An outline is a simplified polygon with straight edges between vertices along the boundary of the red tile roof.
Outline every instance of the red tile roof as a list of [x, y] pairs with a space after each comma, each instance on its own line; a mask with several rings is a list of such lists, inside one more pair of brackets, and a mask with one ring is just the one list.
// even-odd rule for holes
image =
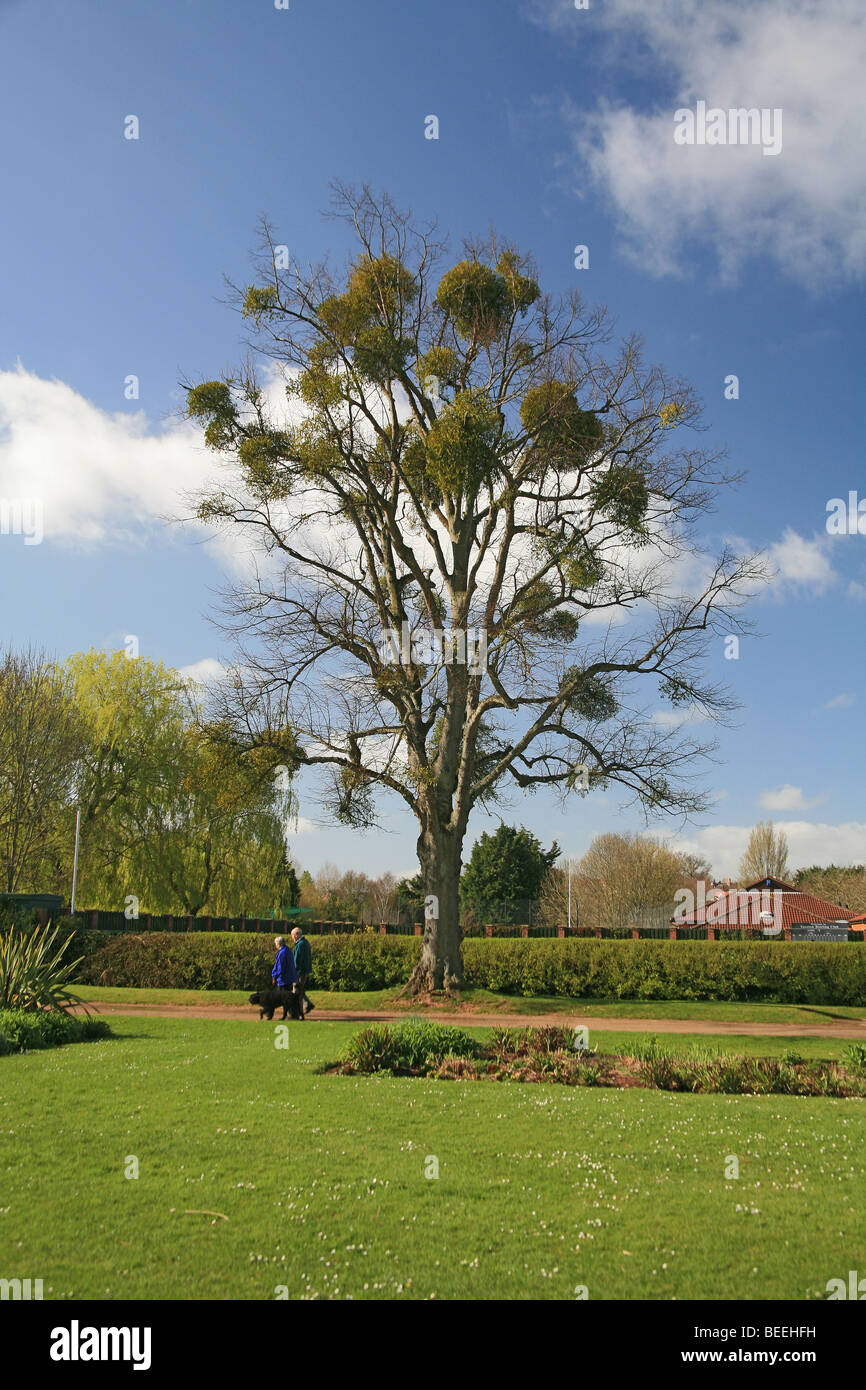
[[850, 921], [861, 915], [809, 894], [793, 890], [759, 892], [737, 889], [719, 895], [694, 912], [670, 920], [681, 926], [708, 925], [721, 927], [746, 925], [761, 926], [761, 913], [767, 912], [774, 915], [774, 926], [780, 924], [775, 915], [780, 908], [782, 929], [801, 923]]

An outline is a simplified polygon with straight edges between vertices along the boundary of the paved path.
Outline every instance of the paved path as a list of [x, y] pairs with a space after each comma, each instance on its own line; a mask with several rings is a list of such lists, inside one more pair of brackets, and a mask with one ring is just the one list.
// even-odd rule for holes
[[[607, 1017], [560, 1013], [534, 1015], [488, 1014], [470, 1012], [448, 1013], [430, 1010], [428, 1017], [442, 1023], [481, 1027], [507, 1025], [516, 1027], [537, 1026], [585, 1026], [594, 1031], [606, 1031], [669, 1034], [702, 1034], [724, 1036], [830, 1037], [849, 1039], [866, 1039], [866, 1018], [845, 1020], [822, 1024], [782, 1023]], [[246, 1020], [258, 1022], [257, 1010], [253, 1006], [116, 1004], [90, 1002], [86, 1008], [102, 1015]], [[361, 1023], [398, 1021], [407, 1017], [407, 1011], [372, 1011], [330, 1010], [318, 1006], [307, 1021], [311, 1023], [345, 1021]], [[278, 1010], [274, 1021], [280, 1020]]]

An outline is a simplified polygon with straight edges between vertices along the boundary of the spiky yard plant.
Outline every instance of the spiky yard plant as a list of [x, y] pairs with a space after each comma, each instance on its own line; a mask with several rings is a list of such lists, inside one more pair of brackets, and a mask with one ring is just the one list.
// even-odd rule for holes
[[33, 1010], [40, 1008], [65, 1009], [81, 1003], [80, 999], [67, 988], [82, 957], [71, 960], [66, 959], [68, 939], [57, 942], [59, 928], [49, 923], [28, 933], [15, 925], [0, 933], [0, 1009]]

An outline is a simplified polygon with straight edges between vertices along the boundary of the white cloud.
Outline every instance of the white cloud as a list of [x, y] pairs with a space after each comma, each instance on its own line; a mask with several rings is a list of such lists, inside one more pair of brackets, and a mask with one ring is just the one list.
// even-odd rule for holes
[[[814, 289], [819, 281], [860, 278], [866, 270], [866, 123], [862, 118], [862, 87], [866, 58], [866, 21], [861, 0], [753, 0], [749, 5], [709, 5], [700, 0], [612, 0], [583, 14], [568, 0], [530, 0], [530, 16], [579, 42], [601, 32], [615, 47], [618, 73], [631, 64], [643, 79], [652, 70], [666, 98], [644, 107], [604, 99], [589, 112], [568, 101], [564, 114], [571, 129], [583, 183], [586, 172], [608, 196], [629, 256], [653, 274], [681, 274], [688, 268], [694, 243], [712, 248], [724, 277], [734, 281], [745, 258], [768, 254], [787, 273]], [[758, 146], [678, 146], [673, 141], [674, 112], [702, 100], [719, 108], [782, 108], [783, 146], [776, 158], [765, 157]]]
[[847, 708], [851, 707], [856, 703], [855, 696], [850, 693], [842, 693], [825, 703], [824, 708], [829, 709]]
[[225, 669], [221, 662], [214, 658], [204, 658], [198, 661], [180, 668], [180, 674], [200, 684], [206, 684], [217, 681], [223, 676]]
[[[220, 462], [204, 447], [199, 426], [179, 419], [154, 428], [143, 413], [105, 412], [61, 381], [42, 379], [21, 367], [0, 373], [0, 498], [39, 500], [46, 543], [73, 547], [127, 547], [204, 538], [207, 550], [229, 572], [251, 575], [255, 566], [269, 568], [253, 537], [239, 527], [203, 528], [196, 521], [183, 528], [168, 523], [191, 513], [190, 499], [220, 477]], [[770, 548], [769, 557], [777, 572], [774, 589], [822, 593], [840, 581], [828, 558], [831, 538], [819, 535], [810, 540], [790, 529]], [[712, 564], [709, 556], [684, 554], [674, 559], [655, 546], [637, 557], [611, 544], [608, 558], [627, 567], [636, 583], [642, 568], [662, 563], [669, 592], [686, 592], [704, 581]], [[345, 539], [338, 526], [313, 523], [307, 527], [307, 542], [322, 553], [339, 555]], [[263, 369], [262, 386], [278, 417], [286, 415], [285, 396], [279, 371], [270, 364]], [[605, 609], [590, 613], [584, 622], [600, 628], [628, 623], [627, 611]], [[866, 589], [852, 581], [847, 593], [855, 598], [866, 594]], [[658, 717], [661, 723], [685, 722], [680, 714]], [[422, 544], [422, 563], [433, 558]], [[522, 550], [516, 546], [513, 563], [519, 564]], [[480, 576], [484, 580], [493, 561], [489, 559]]]
[[307, 818], [299, 816], [296, 820], [291, 820], [288, 827], [290, 840], [294, 835], [305, 835], [314, 833], [318, 831], [322, 828], [313, 821]]
[[809, 589], [821, 595], [835, 582], [837, 577], [826, 553], [828, 537], [818, 537], [812, 540], [804, 538], [791, 528], [787, 528], [781, 540], [772, 544], [768, 549], [770, 561], [776, 571], [775, 585]]
[[142, 412], [104, 412], [62, 381], [45, 380], [19, 366], [15, 371], [0, 371], [0, 486], [5, 497], [36, 497], [43, 505], [45, 540], [78, 546], [101, 544], [142, 544], [151, 539], [154, 529], [185, 512], [181, 494], [201, 486], [214, 464], [202, 446], [200, 431], [190, 423], [176, 421], [154, 432]]
[[786, 784], [778, 789], [770, 789], [762, 793], [759, 799], [759, 804], [765, 809], [776, 811], [787, 811], [807, 809], [811, 806], [818, 804], [824, 797], [808, 800], [803, 796], [802, 788], [790, 784]]
[[[14, 371], [0, 371], [0, 498], [39, 502], [45, 542], [76, 548], [121, 546], [127, 548], [190, 538], [191, 531], [228, 570], [250, 574], [261, 553], [250, 536], [236, 525], [219, 531], [190, 520], [194, 498], [221, 477], [220, 462], [205, 446], [199, 424], [175, 418], [158, 428], [142, 412], [105, 412], [62, 381], [42, 379], [19, 364]], [[262, 390], [278, 414], [285, 418], [286, 402], [278, 370], [268, 363], [262, 373]]]
[[[784, 832], [788, 840], [790, 872], [815, 864], [839, 864], [862, 863], [866, 855], [866, 823], [850, 822], [837, 825], [804, 821], [775, 821], [775, 830]], [[676, 844], [703, 854], [711, 864], [716, 877], [736, 876], [741, 857], [747, 845], [752, 826], [717, 825], [703, 828], [688, 835], [673, 837]]]
[[655, 712], [651, 717], [651, 722], [658, 727], [669, 728], [679, 728], [689, 723], [706, 721], [709, 716], [704, 710], [697, 706], [690, 706], [682, 709], [664, 710]]

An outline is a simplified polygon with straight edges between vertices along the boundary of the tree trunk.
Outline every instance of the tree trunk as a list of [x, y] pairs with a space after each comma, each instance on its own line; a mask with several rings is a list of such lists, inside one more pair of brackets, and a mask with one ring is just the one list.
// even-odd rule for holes
[[407, 992], [411, 995], [443, 989], [449, 993], [463, 988], [463, 974], [459, 906], [459, 881], [461, 862], [461, 839], [455, 835], [439, 831], [423, 831], [417, 844], [425, 891], [425, 916], [420, 958], [407, 985]]

